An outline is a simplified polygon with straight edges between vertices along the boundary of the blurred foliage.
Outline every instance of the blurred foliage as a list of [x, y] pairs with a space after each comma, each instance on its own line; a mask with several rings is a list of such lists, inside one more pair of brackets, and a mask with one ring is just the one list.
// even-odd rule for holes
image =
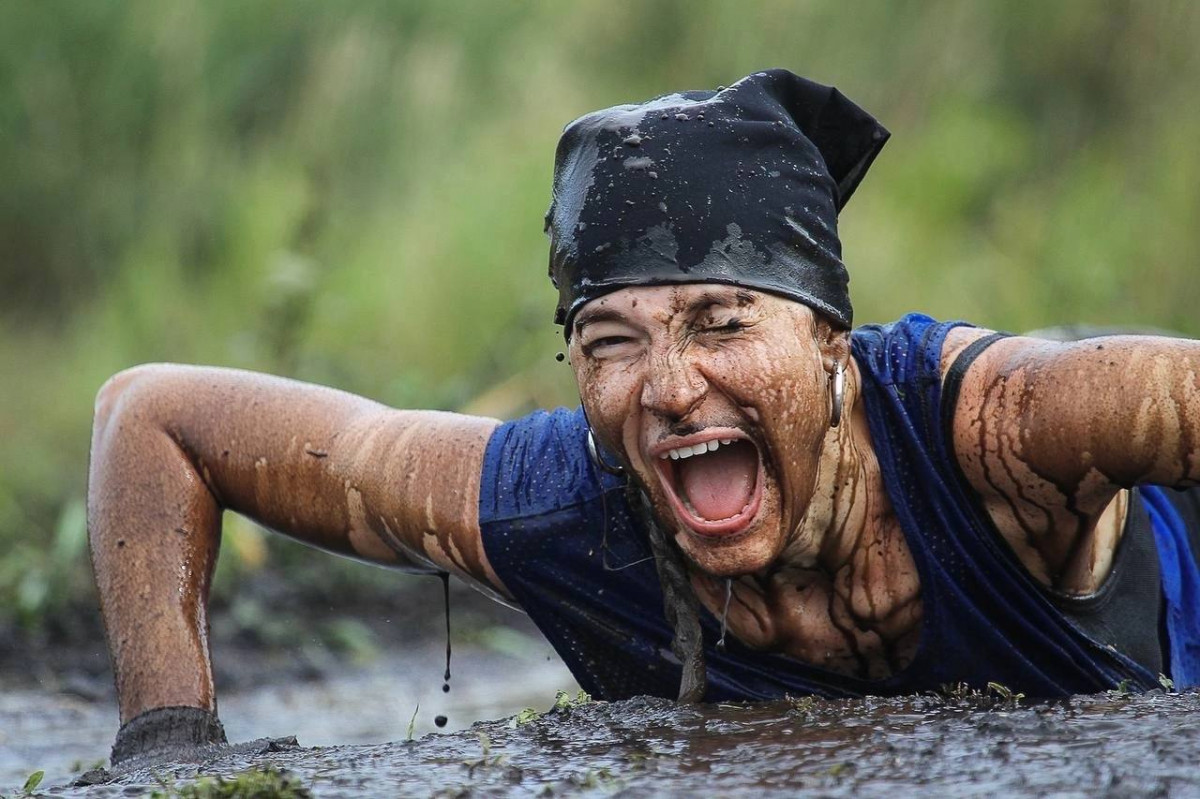
[[[1200, 335], [1196, 261], [1200, 243], [1200, 55], [1200, 5], [1180, 1], [1020, 3], [893, 0], [888, 3], [687, 0], [578, 2], [230, 0], [106, 2], [0, 3], [0, 441], [0, 613], [32, 621], [88, 589], [83, 506], [91, 399], [104, 378], [125, 366], [152, 360], [203, 362], [272, 371], [353, 390], [394, 405], [464, 409], [500, 415], [574, 400], [569, 370], [551, 357], [559, 346], [541, 228], [556, 137], [565, 122], [587, 110], [685, 88], [714, 87], [766, 66], [783, 66], [838, 87], [883, 120], [895, 135], [844, 217], [842, 231], [859, 321], [882, 321], [914, 309], [1016, 331], [1060, 322], [1147, 323]], [[258, 532], [233, 532], [221, 569], [250, 570], [264, 558]]]

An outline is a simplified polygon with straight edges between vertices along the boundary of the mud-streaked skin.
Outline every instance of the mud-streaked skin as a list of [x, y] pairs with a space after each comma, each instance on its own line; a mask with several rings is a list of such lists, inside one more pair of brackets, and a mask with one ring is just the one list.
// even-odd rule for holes
[[[715, 614], [724, 604], [724, 578], [734, 578], [728, 630], [744, 642], [844, 672], [877, 679], [907, 665], [915, 651], [921, 614], [920, 581], [882, 482], [859, 397], [859, 377], [844, 331], [834, 330], [804, 306], [771, 295], [710, 284], [622, 289], [586, 305], [574, 319], [569, 354], [597, 438], [633, 472], [685, 555], [700, 599]], [[398, 411], [330, 389], [235, 370], [155, 365], [122, 372], [103, 387], [97, 401], [89, 490], [89, 520], [93, 557], [116, 672], [122, 721], [159, 705], [215, 706], [204, 615], [223, 507], [326, 550], [414, 570], [443, 569], [506, 596], [481, 547], [477, 510], [481, 460], [495, 420], [432, 412]], [[987, 348], [966, 374], [954, 423], [956, 456], [1000, 532], [1036, 578], [1063, 591], [1088, 594], [1104, 581], [1124, 518], [1126, 487], [1142, 481], [1181, 486], [1200, 482], [1200, 342], [1120, 336], [1068, 344], [1008, 338]], [[678, 519], [654, 463], [656, 449], [713, 428], [750, 439], [761, 453], [761, 499], [751, 519], [734, 535], [700, 536]], [[839, 362], [847, 369], [844, 423], [830, 429], [830, 378]], [[944, 367], [983, 330], [952, 331], [943, 354]]]
[[116, 676], [122, 722], [154, 706], [187, 705], [215, 710], [205, 608], [220, 535], [220, 512], [225, 507], [319, 548], [357, 558], [420, 571], [444, 570], [503, 593], [481, 547], [477, 509], [482, 452], [497, 421], [438, 412], [396, 411], [346, 392], [235, 370], [157, 365], [138, 367], [118, 374], [101, 389], [96, 403], [88, 502], [92, 557]]
[[[1118, 336], [1064, 343], [1024, 338], [1004, 339], [989, 347], [967, 375], [955, 415], [955, 449], [968, 481], [979, 492], [991, 518], [1027, 568], [1042, 582], [1076, 594], [1094, 592], [1106, 575], [1124, 516], [1127, 488], [1142, 482], [1180, 487], [1200, 484], [1200, 342], [1158, 337]], [[952, 335], [947, 347], [963, 346], [970, 334]]]

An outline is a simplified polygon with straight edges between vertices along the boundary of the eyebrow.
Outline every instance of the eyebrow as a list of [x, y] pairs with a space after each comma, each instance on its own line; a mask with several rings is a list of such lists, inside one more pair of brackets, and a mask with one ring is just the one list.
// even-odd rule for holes
[[[756, 301], [754, 294], [741, 288], [733, 291], [716, 289], [704, 291], [687, 303], [679, 312], [689, 316], [694, 316], [710, 306], [734, 307], [744, 307], [753, 305]], [[573, 325], [573, 333], [579, 335], [588, 325], [605, 321], [628, 322], [625, 314], [612, 308], [602, 307], [591, 310], [586, 309], [580, 312]]]
[[753, 305], [756, 299], [752, 293], [742, 290], [731, 291], [710, 290], [702, 293], [686, 304], [682, 312], [688, 315], [693, 316], [712, 306], [733, 307], [740, 307]]
[[603, 307], [593, 310], [587, 310], [581, 311], [574, 323], [573, 328], [575, 334], [580, 334], [588, 325], [604, 321], [625, 322], [627, 320], [624, 314], [614, 309]]

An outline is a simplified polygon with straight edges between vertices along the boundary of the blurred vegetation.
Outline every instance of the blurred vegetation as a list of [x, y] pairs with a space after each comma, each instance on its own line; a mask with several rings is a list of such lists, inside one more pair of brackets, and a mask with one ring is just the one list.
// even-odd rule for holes
[[[0, 442], [0, 617], [29, 624], [88, 595], [84, 499], [91, 402], [103, 379], [125, 366], [152, 360], [199, 362], [265, 370], [342, 387], [392, 404], [513, 415], [536, 405], [574, 402], [569, 370], [552, 359], [562, 340], [554, 325], [542, 227], [555, 142], [563, 123], [588, 110], [680, 89], [714, 87], [766, 66], [783, 66], [836, 86], [881, 118], [895, 135], [844, 217], [842, 231], [859, 321], [883, 321], [913, 309], [1016, 331], [1060, 322], [1147, 323], [1198, 335], [1200, 221], [1200, 6], [1185, 1], [1020, 3], [664, 0], [657, 2], [319, 2], [315, 0], [64, 2], [0, 3]], [[219, 579], [223, 586], [264, 563], [267, 545], [249, 524], [231, 524]]]

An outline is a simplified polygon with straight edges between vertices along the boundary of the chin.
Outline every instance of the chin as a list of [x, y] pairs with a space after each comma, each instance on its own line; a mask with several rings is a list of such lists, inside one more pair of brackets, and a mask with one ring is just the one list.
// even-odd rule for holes
[[684, 528], [678, 531], [675, 539], [686, 558], [700, 570], [714, 577], [731, 578], [765, 571], [776, 561], [782, 548], [778, 543], [779, 535], [769, 535], [766, 529], [750, 529], [741, 534], [720, 538], [702, 537]]

